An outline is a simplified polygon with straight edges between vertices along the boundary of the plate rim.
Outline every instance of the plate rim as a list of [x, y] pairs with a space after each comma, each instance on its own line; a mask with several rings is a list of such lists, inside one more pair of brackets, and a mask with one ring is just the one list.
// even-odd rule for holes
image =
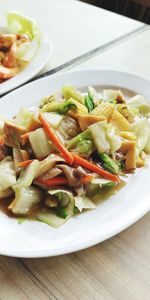
[[[19, 90], [27, 87], [25, 86], [29, 86], [29, 87], [33, 85], [43, 81], [46, 79], [48, 79], [60, 77], [64, 75], [64, 76], [70, 74], [68, 75], [74, 74], [80, 72], [80, 73], [91, 72], [111, 72], [118, 73], [135, 77], [140, 80], [143, 80], [150, 84], [150, 78], [148, 78], [144, 76], [142, 76], [134, 72], [129, 72], [125, 70], [118, 69], [112, 68], [90, 68], [80, 69], [81, 68], [73, 70], [71, 69], [63, 71], [64, 70], [62, 70], [53, 74], [48, 75], [41, 77], [43, 78], [38, 78], [30, 82], [26, 82], [22, 85], [17, 87], [6, 94], [2, 94], [0, 98], [0, 102], [2, 100], [8, 95], [21, 91]], [[53, 45], [52, 43], [52, 47], [53, 49]]]
[[[89, 240], [88, 240], [82, 244], [82, 241], [74, 245], [69, 245], [69, 247], [64, 249], [51, 250], [45, 249], [47, 250], [37, 250], [33, 249], [25, 250], [25, 252], [20, 250], [9, 251], [9, 249], [6, 251], [1, 251], [0, 249], [0, 254], [2, 255], [16, 257], [29, 258], [33, 258], [46, 257], [62, 255], [71, 253], [85, 249], [91, 247], [100, 243], [114, 236], [129, 227], [137, 221], [143, 216], [150, 210], [150, 203], [148, 203], [146, 207], [146, 204], [138, 213], [136, 212], [134, 216], [132, 213], [132, 218], [131, 216], [130, 220], [126, 219], [122, 222], [120, 226], [116, 225], [116, 228], [109, 230], [105, 236], [100, 235], [93, 239], [89, 238]], [[150, 83], [149, 79], [142, 76], [140, 76], [134, 73], [113, 69], [105, 68], [107, 69], [92, 69], [87, 69], [70, 70], [66, 72], [62, 72], [60, 73], [47, 76], [48, 79], [53, 77], [54, 79], [58, 77], [62, 77], [66, 75], [67, 74], [72, 74], [88, 72], [112, 72], [124, 74], [136, 77], [140, 80], [143, 80], [147, 82], [147, 84]], [[24, 85], [24, 86], [18, 88], [18, 89], [11, 92], [8, 95], [11, 96], [12, 94], [20, 91], [20, 89], [28, 88], [29, 85], [32, 88], [33, 85], [39, 84], [39, 82], [44, 81], [45, 77], [37, 80]], [[7, 94], [1, 98], [1, 101], [5, 101], [6, 97], [7, 98]]]

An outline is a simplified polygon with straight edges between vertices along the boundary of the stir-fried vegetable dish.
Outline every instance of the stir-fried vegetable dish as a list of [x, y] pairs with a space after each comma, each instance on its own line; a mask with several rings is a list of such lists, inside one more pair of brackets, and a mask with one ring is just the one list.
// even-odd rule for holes
[[58, 227], [75, 214], [82, 212], [85, 209], [93, 209], [96, 207], [92, 199], [96, 195], [120, 185], [124, 174], [132, 173], [138, 168], [145, 166], [147, 156], [150, 152], [150, 125], [149, 121], [150, 107], [144, 97], [139, 95], [132, 97], [128, 101], [120, 90], [105, 90], [101, 93], [97, 93], [93, 87], [88, 87], [87, 93], [81, 93], [72, 86], [64, 86], [60, 94], [55, 94], [48, 96], [41, 100], [39, 106], [28, 109], [24, 108], [15, 116], [11, 119], [1, 119], [0, 126], [0, 198], [6, 203], [7, 209], [12, 216], [29, 218], [33, 218], [46, 223], [54, 227]]
[[40, 38], [40, 34], [37, 26], [35, 22], [15, 12], [8, 12], [7, 17], [7, 21], [6, 28], [5, 32], [1, 32], [0, 28], [0, 83], [1, 83], [8, 79], [13, 77], [24, 67], [25, 67], [28, 62], [32, 60], [32, 59], [36, 53], [38, 46]]

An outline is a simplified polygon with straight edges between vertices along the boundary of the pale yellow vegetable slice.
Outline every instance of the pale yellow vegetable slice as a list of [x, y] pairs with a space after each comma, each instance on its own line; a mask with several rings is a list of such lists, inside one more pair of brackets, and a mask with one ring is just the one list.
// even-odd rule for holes
[[123, 141], [121, 146], [119, 150], [119, 152], [123, 152], [121, 153], [125, 154], [125, 164], [127, 171], [128, 169], [132, 169], [136, 168], [136, 143], [135, 141], [131, 141], [125, 140], [127, 141]]
[[130, 124], [125, 118], [125, 117], [116, 110], [115, 109], [111, 117], [111, 122], [115, 127], [118, 132], [123, 131], [129, 131], [130, 129]]
[[101, 116], [105, 117], [108, 120], [112, 115], [114, 111], [114, 106], [110, 103], [105, 102], [100, 104], [97, 107], [92, 110], [91, 114], [94, 115]]

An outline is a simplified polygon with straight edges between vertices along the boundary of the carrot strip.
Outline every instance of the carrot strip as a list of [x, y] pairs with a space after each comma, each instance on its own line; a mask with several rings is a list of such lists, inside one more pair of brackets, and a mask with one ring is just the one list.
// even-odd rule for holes
[[95, 177], [93, 175], [86, 175], [80, 179], [81, 183], [83, 184], [87, 184]]
[[74, 164], [79, 165], [92, 172], [94, 172], [102, 176], [103, 178], [113, 180], [111, 181], [119, 183], [120, 181], [119, 177], [115, 175], [108, 172], [94, 164], [93, 164], [86, 160], [82, 158], [75, 154], [73, 154], [74, 160]]
[[72, 165], [73, 161], [73, 157], [72, 155], [65, 147], [61, 142], [59, 138], [57, 136], [52, 128], [44, 117], [40, 112], [38, 117], [42, 124], [48, 136], [51, 140], [54, 145], [60, 152], [68, 164]]
[[0, 145], [2, 146], [4, 143], [4, 138], [2, 137], [0, 137]]
[[29, 134], [33, 132], [34, 131], [31, 131], [26, 133], [22, 135], [21, 136], [21, 141], [22, 145], [25, 145], [27, 143], [29, 136]]
[[38, 177], [37, 179], [36, 177], [35, 183], [40, 183], [47, 186], [52, 186], [63, 185], [68, 184], [68, 182], [66, 178], [64, 177], [58, 177], [47, 179], [43, 179], [42, 177]]
[[33, 162], [33, 160], [25, 160], [27, 161], [23, 161], [19, 163], [18, 164], [19, 167], [25, 168]]
[[[68, 182], [67, 178], [63, 177], [58, 177], [47, 179], [49, 178], [45, 179], [41, 177], [43, 176], [39, 177], [35, 179], [35, 183], [40, 183], [47, 186], [51, 186], [64, 185], [68, 184]], [[85, 175], [82, 179], [81, 177], [81, 182], [82, 184], [86, 184], [92, 180], [93, 178], [93, 176], [91, 175]]]

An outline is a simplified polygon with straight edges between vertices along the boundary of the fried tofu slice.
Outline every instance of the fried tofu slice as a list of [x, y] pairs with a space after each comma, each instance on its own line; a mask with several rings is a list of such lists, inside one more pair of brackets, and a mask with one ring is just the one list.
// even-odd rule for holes
[[97, 122], [106, 120], [107, 119], [103, 116], [99, 116], [87, 114], [85, 115], [78, 115], [77, 119], [79, 124], [82, 131], [85, 131], [88, 127], [89, 126]]
[[136, 168], [136, 141], [130, 140], [124, 140], [122, 143], [122, 144], [119, 150], [118, 151], [125, 155], [125, 166], [127, 170], [134, 169]]

